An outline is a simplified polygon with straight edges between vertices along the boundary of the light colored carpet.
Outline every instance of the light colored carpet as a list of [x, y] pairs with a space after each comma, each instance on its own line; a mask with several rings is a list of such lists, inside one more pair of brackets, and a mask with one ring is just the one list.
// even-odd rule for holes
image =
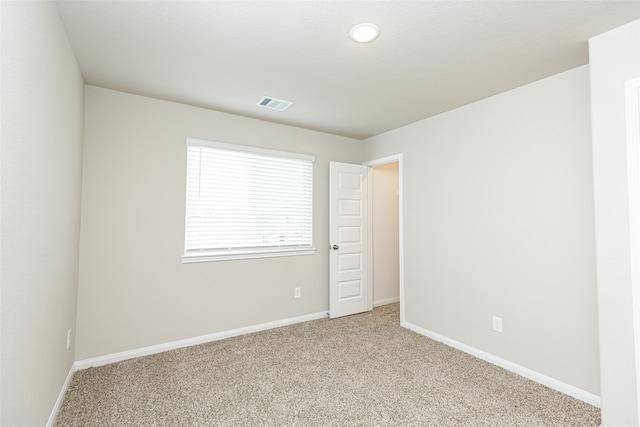
[[323, 319], [168, 352], [77, 372], [74, 376], [58, 417], [56, 426], [436, 426], [599, 426], [601, 413], [594, 407], [400, 327], [398, 303], [377, 308], [372, 312], [333, 320]]

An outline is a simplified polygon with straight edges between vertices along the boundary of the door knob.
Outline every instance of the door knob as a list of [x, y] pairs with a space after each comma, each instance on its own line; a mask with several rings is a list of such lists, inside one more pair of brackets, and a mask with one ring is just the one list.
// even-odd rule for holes
[[333, 245], [332, 248], [334, 250], [338, 250], [339, 248], [339, 246], [337, 245]]

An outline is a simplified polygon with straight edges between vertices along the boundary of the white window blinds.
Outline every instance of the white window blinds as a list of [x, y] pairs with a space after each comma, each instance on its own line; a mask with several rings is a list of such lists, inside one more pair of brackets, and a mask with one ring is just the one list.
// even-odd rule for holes
[[222, 254], [227, 255], [271, 253], [312, 248], [312, 216], [313, 156], [302, 155], [200, 140], [188, 139], [185, 241], [185, 257]]

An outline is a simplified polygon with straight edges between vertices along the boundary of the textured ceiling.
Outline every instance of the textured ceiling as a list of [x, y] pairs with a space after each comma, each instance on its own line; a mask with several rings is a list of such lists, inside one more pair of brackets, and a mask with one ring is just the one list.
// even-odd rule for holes
[[[86, 82], [93, 85], [321, 131], [363, 139], [587, 63], [589, 38], [640, 17], [640, 1], [312, 1], [55, 1]], [[379, 38], [370, 44], [356, 44], [347, 37], [352, 26], [361, 22], [374, 22], [382, 29]], [[280, 112], [254, 106], [265, 95], [294, 102], [288, 110]]]

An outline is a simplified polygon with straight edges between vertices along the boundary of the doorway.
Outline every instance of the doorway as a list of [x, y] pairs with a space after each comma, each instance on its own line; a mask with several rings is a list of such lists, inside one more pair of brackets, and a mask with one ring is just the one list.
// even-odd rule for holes
[[400, 154], [364, 163], [369, 167], [368, 179], [369, 191], [369, 210], [370, 214], [368, 231], [369, 235], [369, 276], [372, 283], [372, 295], [370, 299], [370, 308], [387, 304], [400, 302], [400, 325], [404, 324], [403, 295], [402, 212], [402, 155]]

